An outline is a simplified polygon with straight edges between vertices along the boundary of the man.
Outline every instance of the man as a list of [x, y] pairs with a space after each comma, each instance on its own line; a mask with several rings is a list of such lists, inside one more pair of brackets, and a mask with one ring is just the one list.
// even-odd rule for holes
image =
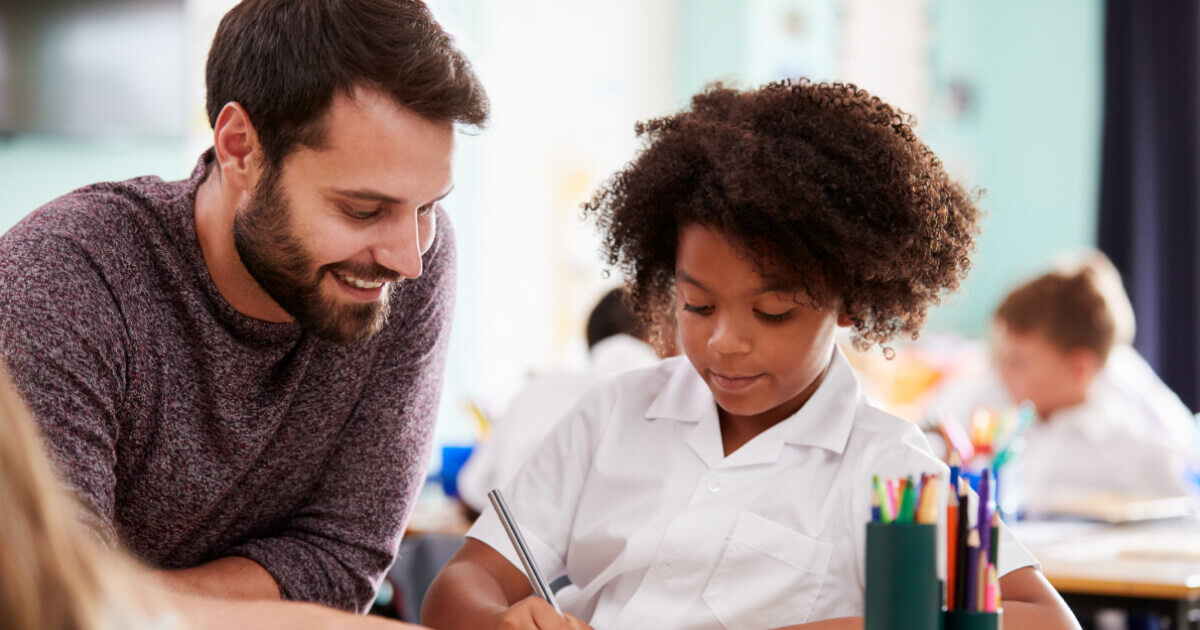
[[413, 0], [246, 0], [224, 17], [212, 44], [207, 67], [208, 112], [214, 141], [188, 180], [167, 183], [152, 177], [90, 186], [53, 201], [0, 237], [0, 350], [46, 437], [49, 452], [98, 533], [127, 547], [176, 587], [214, 596], [305, 600], [364, 611], [393, 556], [425, 472], [441, 382], [454, 293], [454, 239], [438, 202], [450, 192], [454, 124], [483, 125], [487, 116], [487, 98], [469, 64], [422, 4]]

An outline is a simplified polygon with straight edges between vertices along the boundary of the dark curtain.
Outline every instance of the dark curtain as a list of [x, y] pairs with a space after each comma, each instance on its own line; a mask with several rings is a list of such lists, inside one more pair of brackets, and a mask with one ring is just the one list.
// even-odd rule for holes
[[1121, 271], [1137, 317], [1136, 347], [1193, 412], [1200, 406], [1200, 257], [1197, 253], [1200, 240], [1200, 100], [1197, 96], [1200, 79], [1200, 0], [1108, 0], [1106, 5], [1104, 112], [1098, 244]]

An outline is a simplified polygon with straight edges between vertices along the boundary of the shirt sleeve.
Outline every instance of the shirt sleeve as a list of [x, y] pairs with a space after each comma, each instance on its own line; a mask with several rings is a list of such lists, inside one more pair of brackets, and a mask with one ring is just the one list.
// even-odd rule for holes
[[[502, 493], [523, 536], [545, 578], [551, 580], [565, 573], [570, 540], [576, 514], [603, 428], [603, 421], [611, 415], [612, 397], [608, 389], [613, 383], [606, 380], [585, 393], [576, 404], [554, 427], [537, 447], [509, 483], [502, 488]], [[514, 566], [523, 571], [523, 566], [490, 502], [466, 535], [488, 545], [509, 560]]]
[[47, 452], [65, 485], [82, 500], [81, 518], [108, 544], [115, 544], [114, 514], [116, 447], [119, 431], [119, 414], [126, 387], [128, 335], [115, 298], [99, 265], [80, 244], [64, 237], [32, 233], [18, 225], [0, 243], [0, 350], [13, 380], [42, 432]]
[[445, 214], [438, 211], [438, 238], [425, 256], [423, 276], [402, 286], [401, 304], [382, 334], [397, 335], [379, 349], [375, 369], [360, 401], [342, 433], [310, 500], [274, 536], [247, 541], [229, 552], [258, 562], [275, 578], [284, 599], [316, 602], [362, 613], [370, 607], [383, 576], [395, 558], [401, 537], [427, 470], [442, 383], [454, 301], [455, 259], [453, 236]]

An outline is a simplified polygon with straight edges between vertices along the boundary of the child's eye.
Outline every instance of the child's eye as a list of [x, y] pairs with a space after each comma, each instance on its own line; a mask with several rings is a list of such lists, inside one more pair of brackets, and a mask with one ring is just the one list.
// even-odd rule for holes
[[689, 312], [695, 313], [703, 315], [709, 314], [713, 309], [712, 305], [704, 306], [696, 306], [689, 304], [685, 303], [683, 306], [683, 310]]
[[791, 310], [776, 314], [771, 314], [755, 310], [756, 314], [763, 320], [771, 322], [780, 322], [788, 319], [791, 314]]

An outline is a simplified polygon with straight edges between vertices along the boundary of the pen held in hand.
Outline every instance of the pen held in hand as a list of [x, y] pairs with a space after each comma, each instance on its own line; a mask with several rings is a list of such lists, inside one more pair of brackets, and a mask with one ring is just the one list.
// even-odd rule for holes
[[564, 616], [547, 581], [538, 567], [520, 532], [518, 527], [499, 489], [493, 489], [488, 493], [488, 497], [507, 533], [522, 563], [536, 595], [547, 601], [559, 615]]

